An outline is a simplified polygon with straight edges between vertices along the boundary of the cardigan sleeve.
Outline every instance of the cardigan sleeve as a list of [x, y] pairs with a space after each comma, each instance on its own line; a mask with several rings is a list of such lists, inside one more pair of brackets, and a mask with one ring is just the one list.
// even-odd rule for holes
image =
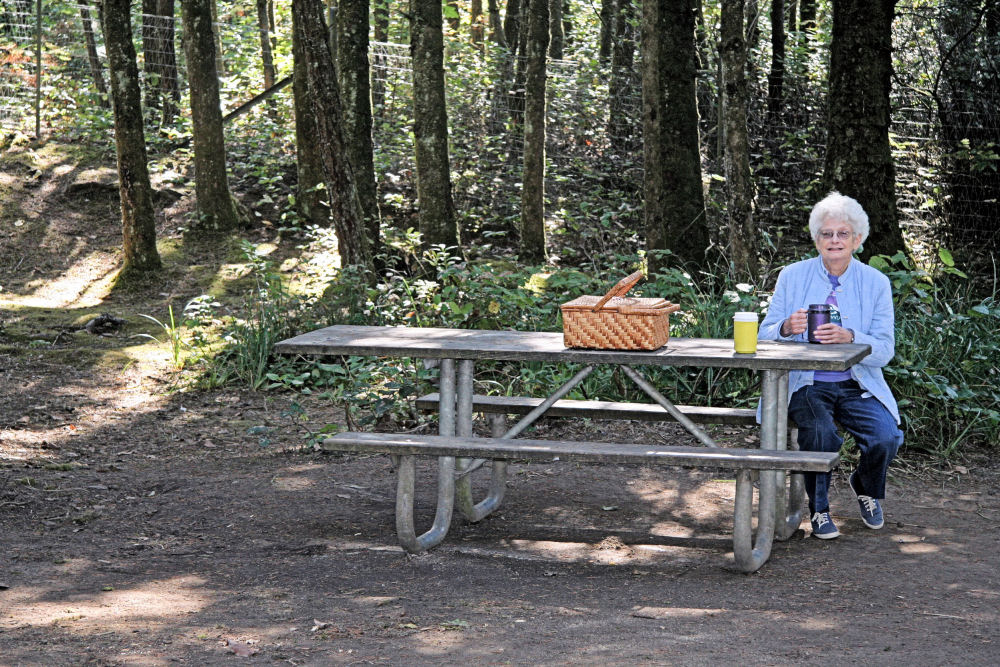
[[794, 340], [798, 336], [783, 337], [780, 332], [781, 326], [790, 313], [788, 309], [788, 275], [789, 267], [784, 267], [779, 274], [774, 292], [770, 300], [767, 313], [760, 327], [758, 334], [758, 340]]
[[859, 363], [863, 366], [882, 367], [888, 364], [894, 356], [894, 308], [890, 280], [880, 272], [876, 277], [876, 284], [872, 290], [874, 302], [872, 306], [872, 316], [870, 324], [865, 331], [855, 331], [855, 343], [866, 344], [870, 345], [873, 352]]

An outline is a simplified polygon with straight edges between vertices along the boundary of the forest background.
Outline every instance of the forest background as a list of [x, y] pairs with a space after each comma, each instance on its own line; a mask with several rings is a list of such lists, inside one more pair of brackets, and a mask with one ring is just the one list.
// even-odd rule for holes
[[[1000, 354], [996, 273], [1000, 72], [1000, 9], [987, 0], [872, 2], [606, 2], [410, 3], [241, 3], [168, 0], [90, 4], [4, 0], [0, 10], [4, 196], [0, 336], [10, 353], [56, 354], [81, 342], [58, 328], [42, 332], [30, 295], [47, 288], [24, 273], [16, 241], [46, 238], [46, 220], [21, 209], [14, 191], [67, 167], [77, 175], [66, 191], [93, 215], [94, 228], [122, 230], [121, 247], [68, 249], [67, 268], [97, 252], [113, 255], [121, 271], [100, 278], [97, 291], [163, 294], [154, 313], [114, 313], [169, 351], [177, 390], [233, 385], [317, 394], [345, 406], [348, 423], [418, 422], [408, 399], [426, 390], [434, 370], [352, 359], [337, 364], [273, 358], [270, 346], [284, 337], [333, 322], [559, 330], [558, 304], [582, 293], [599, 293], [639, 265], [649, 272], [643, 291], [683, 304], [671, 335], [729, 337], [733, 311], [764, 309], [778, 268], [812, 252], [805, 223], [810, 206], [834, 186], [859, 198], [873, 216], [873, 236], [863, 257], [892, 278], [897, 309], [897, 356], [886, 372], [903, 408], [909, 451], [954, 458], [966, 447], [994, 447], [1000, 437]], [[742, 405], [756, 402], [753, 379], [735, 372], [664, 369], [652, 379], [684, 400]], [[575, 370], [496, 364], [480, 379], [482, 393], [534, 394], [572, 375]], [[635, 398], [610, 370], [595, 372], [574, 397]], [[64, 329], [76, 331], [108, 308], [100, 301], [65, 306]], [[137, 340], [119, 336], [97, 344], [127, 349]], [[178, 266], [203, 266], [177, 286]], [[665, 128], [654, 124], [652, 109], [671, 119]], [[85, 207], [121, 195], [114, 208]], [[866, 57], [837, 58], [838, 48]]]

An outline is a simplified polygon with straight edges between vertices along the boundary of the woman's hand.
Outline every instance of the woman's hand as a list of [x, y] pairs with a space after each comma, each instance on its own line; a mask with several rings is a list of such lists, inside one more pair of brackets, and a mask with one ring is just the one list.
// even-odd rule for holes
[[781, 336], [788, 337], [804, 333], [807, 328], [807, 309], [801, 308], [794, 312], [787, 318], [783, 322], [780, 331]]
[[831, 323], [822, 325], [816, 328], [814, 334], [817, 341], [823, 344], [838, 343], [849, 343], [853, 342], [854, 336], [853, 332], [849, 329]]

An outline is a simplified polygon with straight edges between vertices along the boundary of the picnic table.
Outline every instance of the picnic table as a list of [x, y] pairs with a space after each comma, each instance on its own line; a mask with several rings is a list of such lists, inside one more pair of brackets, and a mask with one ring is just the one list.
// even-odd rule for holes
[[[734, 556], [737, 566], [748, 573], [757, 570], [769, 557], [773, 538], [786, 539], [800, 524], [802, 513], [801, 471], [830, 471], [837, 463], [837, 453], [796, 452], [788, 435], [787, 410], [788, 372], [795, 369], [846, 370], [871, 353], [868, 344], [811, 345], [806, 343], [761, 341], [755, 354], [735, 354], [732, 339], [673, 338], [656, 351], [615, 351], [565, 348], [562, 333], [438, 328], [334, 325], [279, 342], [274, 349], [280, 354], [417, 358], [440, 361], [440, 392], [420, 399], [424, 407], [435, 407], [439, 414], [439, 436], [345, 432], [323, 442], [329, 450], [383, 452], [398, 458], [396, 516], [397, 535], [405, 550], [418, 553], [440, 543], [448, 532], [455, 505], [469, 521], [479, 521], [499, 507], [506, 489], [506, 462], [513, 460], [548, 461], [552, 459], [694, 467], [719, 467], [736, 470], [736, 497], [734, 509]], [[636, 369], [643, 366], [740, 368], [759, 373], [761, 390], [760, 449], [721, 448], [697, 423], [754, 423], [752, 410], [674, 405]], [[601, 418], [675, 419], [697, 439], [699, 446], [529, 440], [516, 437], [543, 415], [590, 415]], [[584, 365], [571, 379], [545, 398], [476, 396], [473, 391], [474, 364], [478, 359]], [[654, 402], [650, 404], [574, 401], [563, 398], [599, 364], [617, 364]], [[418, 536], [413, 521], [414, 456], [433, 456], [439, 458], [437, 506], [433, 527]], [[473, 437], [473, 415], [477, 411], [499, 416], [510, 414], [522, 416], [512, 428], [501, 419], [493, 420], [493, 438]], [[473, 503], [469, 475], [489, 463], [493, 469], [487, 497]], [[756, 534], [753, 529], [753, 492], [755, 475], [759, 486]], [[794, 474], [786, 493], [786, 473]]]

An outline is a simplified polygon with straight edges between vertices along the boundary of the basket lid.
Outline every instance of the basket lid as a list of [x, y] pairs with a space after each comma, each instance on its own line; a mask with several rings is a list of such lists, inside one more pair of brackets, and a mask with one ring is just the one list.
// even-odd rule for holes
[[[613, 297], [602, 306], [598, 312], [626, 312], [633, 313], [648, 312], [652, 314], [662, 312], [673, 305], [668, 301], [662, 298], [632, 297]], [[584, 295], [561, 305], [561, 310], [594, 312], [594, 308], [604, 297], [589, 295]]]

